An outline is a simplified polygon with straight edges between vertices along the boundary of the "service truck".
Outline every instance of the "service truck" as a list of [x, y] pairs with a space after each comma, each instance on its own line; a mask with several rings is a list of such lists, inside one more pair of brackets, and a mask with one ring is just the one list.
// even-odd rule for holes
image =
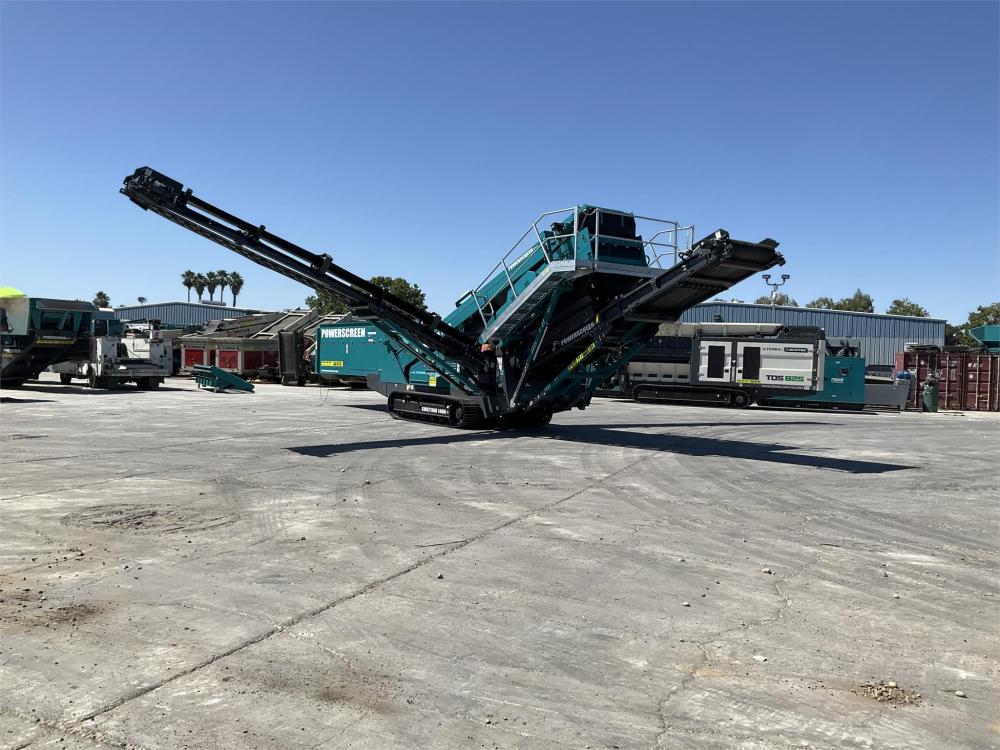
[[165, 377], [172, 373], [171, 342], [162, 338], [157, 330], [151, 331], [145, 357], [134, 356], [129, 350], [128, 345], [124, 339], [125, 327], [121, 320], [110, 318], [94, 319], [89, 353], [70, 359], [64, 359], [53, 365], [51, 369], [60, 375], [61, 383], [68, 384], [75, 378], [85, 378], [91, 388], [114, 388], [132, 381], [141, 390], [157, 389]]

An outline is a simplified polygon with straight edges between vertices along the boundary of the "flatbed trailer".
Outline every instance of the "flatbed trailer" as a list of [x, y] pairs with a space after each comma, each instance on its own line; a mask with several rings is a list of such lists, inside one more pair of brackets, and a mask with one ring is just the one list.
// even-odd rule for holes
[[[433, 385], [412, 382], [405, 366], [402, 378], [392, 382], [370, 375], [368, 385], [386, 395], [388, 410], [393, 416], [460, 427], [527, 426], [546, 424], [555, 412], [586, 407], [597, 387], [618, 371], [655, 335], [660, 323], [674, 320], [691, 306], [715, 296], [756, 273], [783, 263], [776, 241], [740, 242], [721, 229], [695, 243], [680, 238], [694, 236], [692, 227], [585, 204], [542, 214], [481, 282], [462, 295], [446, 318], [417, 307], [337, 265], [329, 255], [311, 252], [199, 198], [179, 182], [144, 166], [125, 179], [122, 191], [132, 202], [278, 273], [344, 301], [357, 318], [373, 321], [416, 362], [441, 375]], [[664, 269], [662, 260], [671, 257], [675, 262]], [[644, 237], [639, 225], [651, 226]]]

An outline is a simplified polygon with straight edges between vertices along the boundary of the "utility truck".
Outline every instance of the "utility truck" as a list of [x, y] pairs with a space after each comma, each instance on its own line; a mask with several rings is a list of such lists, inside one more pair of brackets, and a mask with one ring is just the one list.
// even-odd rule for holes
[[130, 351], [125, 339], [125, 324], [120, 320], [109, 318], [97, 318], [93, 322], [89, 351], [71, 359], [64, 359], [53, 365], [51, 369], [60, 375], [61, 383], [68, 384], [76, 378], [85, 378], [91, 388], [116, 388], [131, 381], [141, 390], [157, 389], [165, 377], [171, 374], [172, 368], [171, 342], [162, 338], [157, 330], [150, 331], [150, 337], [144, 343], [145, 356], [136, 356]]

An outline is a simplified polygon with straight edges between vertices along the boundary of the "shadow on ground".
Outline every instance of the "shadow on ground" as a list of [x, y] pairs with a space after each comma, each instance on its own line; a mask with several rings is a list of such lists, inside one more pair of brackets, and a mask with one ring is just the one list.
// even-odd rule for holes
[[385, 402], [377, 404], [338, 404], [339, 406], [343, 406], [347, 408], [368, 410], [380, 412], [384, 414], [389, 415]]
[[162, 385], [154, 391], [141, 391], [133, 383], [110, 389], [94, 388], [81, 384], [72, 384], [66, 385], [59, 383], [26, 383], [15, 389], [5, 389], [6, 393], [15, 392], [19, 393], [24, 392], [51, 394], [65, 394], [108, 395], [120, 395], [137, 392], [154, 393], [158, 391], [171, 392], [180, 392], [188, 389], [174, 388]]
[[[449, 445], [472, 441], [499, 440], [513, 441], [522, 438], [557, 440], [577, 443], [674, 453], [695, 456], [722, 456], [840, 471], [856, 474], [871, 474], [919, 468], [914, 466], [792, 453], [797, 447], [773, 443], [759, 443], [726, 439], [666, 434], [645, 434], [622, 431], [625, 427], [641, 425], [587, 426], [552, 426], [537, 430], [517, 432], [450, 432], [446, 434], [420, 437], [364, 441], [349, 443], [291, 447], [287, 449], [302, 455], [321, 458], [358, 451], [433, 445]], [[719, 422], [704, 426], [720, 426]], [[807, 424], [803, 422], [792, 422], [787, 424]], [[690, 424], [669, 426], [697, 426]]]

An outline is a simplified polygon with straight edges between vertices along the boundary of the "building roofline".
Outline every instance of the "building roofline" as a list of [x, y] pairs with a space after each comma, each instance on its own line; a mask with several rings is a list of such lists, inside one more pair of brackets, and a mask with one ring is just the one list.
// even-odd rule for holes
[[812, 311], [826, 313], [873, 316], [887, 318], [898, 318], [928, 322], [947, 323], [947, 319], [942, 319], [929, 317], [898, 315], [893, 314], [857, 311], [837, 310], [825, 308], [813, 308], [801, 306], [779, 305], [734, 302], [723, 300], [709, 300], [696, 306], [713, 304], [746, 307], [772, 308], [796, 311]]
[[131, 304], [127, 304], [114, 306], [113, 310], [136, 309], [168, 305], [176, 305], [204, 310], [219, 311], [236, 311], [248, 313], [262, 313], [283, 312], [281, 311], [264, 310], [252, 308], [237, 307], [207, 303], [194, 303], [183, 301], [168, 301], [164, 302], [151, 302]]

